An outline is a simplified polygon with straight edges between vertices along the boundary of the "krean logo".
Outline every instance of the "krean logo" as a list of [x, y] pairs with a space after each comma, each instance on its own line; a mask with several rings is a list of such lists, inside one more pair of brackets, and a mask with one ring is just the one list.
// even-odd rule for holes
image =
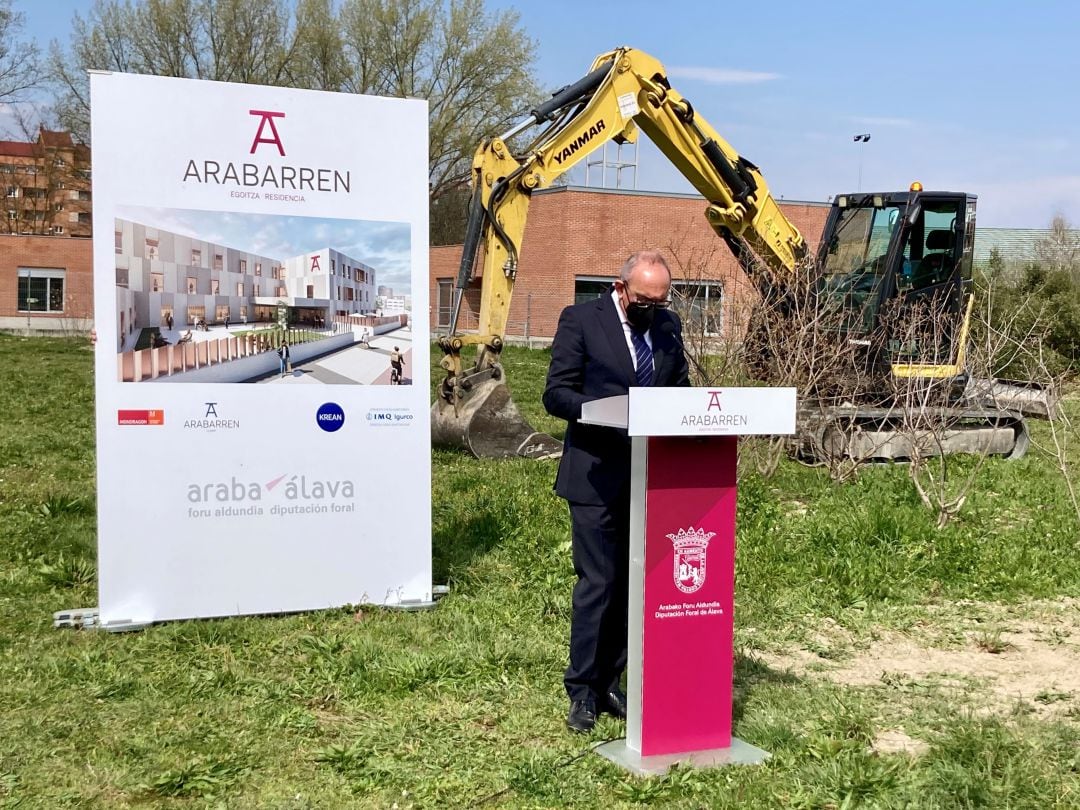
[[345, 417], [344, 411], [338, 404], [330, 402], [320, 406], [317, 412], [316, 420], [319, 427], [326, 432], [334, 432], [340, 429], [344, 425]]

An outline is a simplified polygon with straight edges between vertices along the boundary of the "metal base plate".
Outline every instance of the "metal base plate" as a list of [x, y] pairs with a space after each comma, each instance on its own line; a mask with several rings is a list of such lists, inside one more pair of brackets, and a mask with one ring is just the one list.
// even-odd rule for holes
[[67, 610], [54, 612], [54, 627], [95, 630], [105, 630], [109, 632], [129, 632], [140, 631], [150, 626], [152, 622], [124, 620], [116, 620], [105, 624], [100, 621], [99, 611], [97, 607], [91, 608]]
[[734, 765], [752, 765], [761, 763], [771, 755], [767, 752], [733, 737], [729, 748], [663, 755], [645, 756], [629, 748], [625, 739], [609, 742], [598, 746], [593, 750], [631, 773], [643, 776], [660, 776], [665, 774], [676, 764], [697, 768], [707, 768]]

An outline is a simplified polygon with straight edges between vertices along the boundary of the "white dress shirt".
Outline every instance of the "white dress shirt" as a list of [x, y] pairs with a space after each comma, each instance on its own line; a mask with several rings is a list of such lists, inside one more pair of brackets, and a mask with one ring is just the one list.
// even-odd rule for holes
[[[631, 336], [632, 329], [625, 312], [619, 299], [618, 290], [612, 289], [611, 296], [622, 325], [624, 337], [630, 354], [635, 371], [637, 370], [637, 353], [633, 343], [632, 334]], [[652, 351], [652, 341], [650, 331], [646, 330], [643, 336], [646, 343]], [[655, 372], [655, 355], [653, 359], [654, 370]]]

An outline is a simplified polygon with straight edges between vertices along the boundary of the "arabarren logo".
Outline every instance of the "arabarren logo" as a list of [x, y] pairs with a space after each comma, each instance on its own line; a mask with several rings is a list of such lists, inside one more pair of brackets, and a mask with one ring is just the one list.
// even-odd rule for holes
[[[254, 154], [259, 144], [263, 143], [275, 145], [283, 158], [286, 154], [280, 136], [274, 123], [274, 118], [285, 118], [286, 113], [258, 110], [249, 110], [249, 114], [253, 116], [260, 116], [260, 122], [250, 149], [250, 154]], [[273, 134], [272, 138], [263, 138], [264, 128], [267, 124]]]
[[[304, 166], [276, 165], [202, 159], [188, 159], [182, 178], [183, 183], [191, 181], [201, 184], [261, 189], [257, 191], [232, 191], [231, 197], [260, 198], [264, 195], [266, 199], [305, 203], [306, 199], [302, 194], [275, 193], [266, 189], [300, 191], [342, 192], [349, 193], [351, 189], [351, 172], [327, 168], [312, 168]], [[248, 110], [249, 115], [259, 116], [260, 120], [248, 153], [254, 155], [261, 144], [274, 145], [280, 157], [285, 157], [286, 153], [274, 119], [286, 117], [286, 113], [278, 111]], [[272, 136], [265, 134], [268, 128]]]
[[191, 430], [201, 430], [207, 432], [214, 432], [218, 430], [231, 430], [240, 428], [240, 421], [236, 419], [224, 419], [219, 417], [217, 410], [217, 402], [205, 402], [205, 415], [200, 419], [185, 419], [183, 428]]

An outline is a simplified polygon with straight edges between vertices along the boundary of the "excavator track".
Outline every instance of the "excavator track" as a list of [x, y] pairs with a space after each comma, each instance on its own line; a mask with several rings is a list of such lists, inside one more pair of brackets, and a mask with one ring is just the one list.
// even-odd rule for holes
[[853, 406], [836, 406], [821, 408], [805, 405], [800, 408], [797, 437], [793, 439], [795, 456], [808, 463], [823, 463], [830, 459], [844, 458], [867, 462], [904, 461], [947, 454], [972, 454], [1014, 459], [1024, 457], [1030, 443], [1026, 420], [1020, 412], [980, 407], [923, 409], [915, 419], [897, 408], [876, 408]]

